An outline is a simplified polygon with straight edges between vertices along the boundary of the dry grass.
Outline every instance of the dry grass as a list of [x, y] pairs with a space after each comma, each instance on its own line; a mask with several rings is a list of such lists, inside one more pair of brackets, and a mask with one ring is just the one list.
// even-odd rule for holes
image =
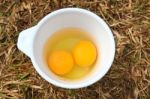
[[[58, 99], [150, 99], [150, 0], [0, 0], [0, 99]], [[65, 7], [78, 7], [82, 8], [87, 9], [94, 12], [100, 16], [109, 24], [111, 28], [114, 33], [115, 38], [117, 47], [115, 60], [111, 69], [103, 79], [95, 84], [86, 88], [79, 89], [75, 90], [69, 90], [55, 87], [44, 80], [39, 76], [33, 67], [31, 63], [30, 59], [17, 49], [16, 44], [17, 39], [19, 32], [25, 29], [34, 25], [43, 17], [50, 12]]]

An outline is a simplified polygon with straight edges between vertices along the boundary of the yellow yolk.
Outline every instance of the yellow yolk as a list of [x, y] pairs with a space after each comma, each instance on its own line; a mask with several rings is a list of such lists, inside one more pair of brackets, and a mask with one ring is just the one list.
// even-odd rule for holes
[[69, 52], [65, 51], [53, 51], [55, 52], [51, 53], [48, 59], [48, 64], [52, 71], [57, 74], [59, 75], [63, 75], [70, 72], [72, 69], [74, 65], [73, 57], [72, 56]]
[[78, 65], [82, 67], [86, 67], [90, 66], [96, 61], [97, 53], [96, 48], [92, 42], [87, 40], [82, 40], [80, 41], [76, 44], [74, 49], [73, 50], [73, 54], [75, 61]]

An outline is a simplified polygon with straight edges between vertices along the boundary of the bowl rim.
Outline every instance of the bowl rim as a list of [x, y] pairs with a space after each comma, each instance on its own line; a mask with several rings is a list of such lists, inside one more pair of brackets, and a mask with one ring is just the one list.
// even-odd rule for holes
[[[77, 11], [81, 13], [87, 14], [87, 15], [91, 16], [101, 23], [102, 23], [105, 28], [105, 30], [106, 28], [108, 32], [110, 37], [111, 37], [110, 39], [113, 45], [111, 46], [113, 47], [111, 51], [112, 51], [113, 55], [112, 54], [112, 59], [110, 59], [109, 65], [108, 65], [106, 70], [103, 73], [103, 74], [92, 79], [87, 82], [84, 83], [71, 85], [72, 84], [68, 85], [70, 84], [64, 84], [60, 82], [58, 82], [52, 79], [41, 70], [35, 60], [36, 60], [34, 55], [32, 55], [31, 60], [33, 64], [33, 65], [36, 70], [40, 75], [43, 78], [50, 83], [58, 87], [70, 89], [74, 89], [86, 87], [90, 85], [91, 85], [99, 80], [107, 73], [111, 66], [113, 62], [115, 54], [115, 43], [113, 34], [111, 30], [104, 20], [100, 17], [94, 13], [90, 11], [84, 9], [78, 8], [62, 8], [64, 9], [60, 9], [50, 13], [43, 18], [39, 21], [40, 22], [36, 25], [37, 29], [36, 33], [40, 27], [50, 18], [61, 13], [68, 12]], [[33, 41], [35, 41], [35, 35], [33, 38]], [[33, 47], [32, 49], [34, 49]]]

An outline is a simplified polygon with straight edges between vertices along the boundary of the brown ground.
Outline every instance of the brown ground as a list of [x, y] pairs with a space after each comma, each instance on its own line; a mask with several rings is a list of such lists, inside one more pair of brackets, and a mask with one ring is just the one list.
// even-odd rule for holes
[[[7, 99], [9, 98], [14, 99], [150, 99], [150, 0], [0, 0], [0, 99]], [[75, 90], [71, 90], [59, 88], [52, 85], [47, 82], [39, 76], [33, 67], [29, 58], [17, 49], [16, 44], [19, 32], [34, 25], [43, 17], [47, 14], [57, 9], [63, 8], [66, 7], [78, 7], [82, 8], [87, 9], [94, 12], [98, 15], [102, 17], [110, 26], [114, 34], [116, 42], [117, 47], [116, 53], [115, 60], [111, 69], [104, 78], [100, 81], [89, 87]]]

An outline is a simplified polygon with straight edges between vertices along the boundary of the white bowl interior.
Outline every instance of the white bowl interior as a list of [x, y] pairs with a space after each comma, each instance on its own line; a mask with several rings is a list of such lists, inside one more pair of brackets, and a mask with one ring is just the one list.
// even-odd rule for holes
[[[104, 76], [111, 66], [114, 56], [115, 48], [113, 36], [109, 28], [103, 20], [101, 19], [96, 15], [88, 11], [79, 9], [70, 9], [66, 10], [59, 10], [52, 13], [43, 18], [42, 21], [39, 22], [38, 27], [37, 33], [34, 39], [33, 46], [33, 55], [35, 60], [34, 60], [36, 64], [40, 70], [41, 76], [45, 78], [49, 82], [61, 87], [70, 88], [75, 88], [84, 87], [89, 85], [95, 82], [100, 79]], [[43, 51], [44, 45], [47, 39], [55, 32], [60, 29], [64, 28], [67, 27], [74, 27], [83, 29], [87, 31], [93, 40], [93, 41], [96, 45], [98, 53], [98, 57], [95, 66], [90, 74], [86, 77], [80, 80], [71, 81], [59, 79], [56, 75], [51, 72], [48, 67], [43, 60]]]

